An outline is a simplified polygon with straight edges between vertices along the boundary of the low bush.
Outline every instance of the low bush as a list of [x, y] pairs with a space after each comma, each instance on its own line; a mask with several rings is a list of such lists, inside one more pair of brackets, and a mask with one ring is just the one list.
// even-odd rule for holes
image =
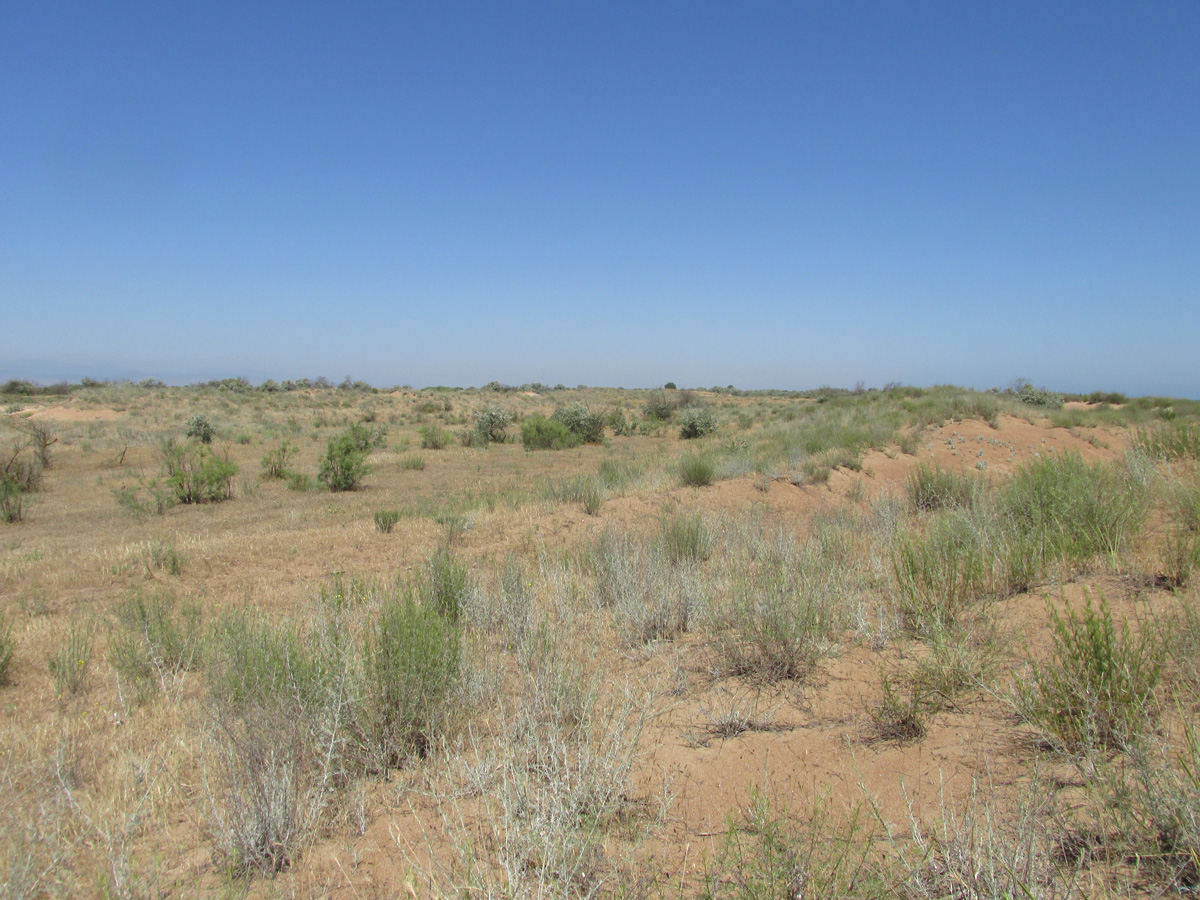
[[0, 473], [0, 518], [7, 522], [20, 522], [23, 518], [28, 495], [41, 489], [43, 466], [40, 457], [36, 454], [28, 452], [28, 444], [18, 443], [12, 446], [0, 461], [4, 463]]
[[582, 443], [582, 439], [561, 422], [548, 418], [540, 413], [535, 413], [521, 421], [521, 440], [526, 450], [560, 450], [577, 446]]
[[449, 446], [453, 439], [452, 432], [436, 424], [427, 424], [419, 427], [418, 432], [421, 437], [421, 449], [439, 450]]
[[1017, 392], [1016, 397], [1022, 402], [1032, 406], [1050, 409], [1057, 409], [1063, 406], [1064, 399], [1062, 395], [1044, 388], [1036, 388], [1031, 384], [1025, 384]]
[[311, 475], [301, 472], [292, 472], [287, 477], [287, 486], [288, 490], [300, 493], [305, 493], [313, 490], [315, 486], [315, 482]]
[[223, 501], [232, 498], [233, 480], [239, 469], [232, 461], [217, 455], [206, 445], [193, 443], [178, 444], [173, 438], [169, 438], [162, 444], [163, 474], [164, 482], [172, 491], [177, 502], [183, 504], [193, 504]]
[[263, 457], [261, 463], [262, 478], [267, 479], [285, 479], [290, 473], [289, 465], [297, 451], [297, 447], [285, 439], [280, 442], [279, 446], [267, 452]]
[[332, 492], [340, 492], [356, 490], [365, 476], [371, 472], [366, 460], [370, 452], [370, 445], [363, 446], [363, 435], [351, 429], [329, 440], [325, 456], [321, 459], [317, 477]]
[[691, 406], [683, 410], [679, 416], [679, 435], [681, 439], [696, 439], [712, 433], [718, 429], [715, 415], [712, 409], [708, 407]]
[[467, 434], [469, 439], [463, 441], [469, 446], [480, 446], [485, 447], [491, 443], [505, 443], [508, 439], [507, 429], [514, 419], [511, 412], [497, 405], [489, 405], [474, 414], [472, 429]]
[[647, 419], [663, 422], [670, 420], [675, 415], [676, 404], [663, 390], [654, 390], [649, 392], [643, 408], [643, 413]]
[[418, 602], [412, 590], [398, 590], [385, 599], [368, 635], [365, 657], [372, 701], [373, 740], [384, 765], [396, 765], [413, 756], [423, 757], [433, 749], [454, 714], [452, 700], [462, 671], [459, 629], [435, 607]]
[[583, 403], [571, 403], [556, 409], [550, 419], [564, 426], [583, 443], [599, 443], [603, 440], [604, 424], [604, 418], [600, 415], [593, 412]]
[[616, 407], [609, 411], [605, 417], [605, 423], [615, 436], [630, 436], [636, 433], [636, 427], [635, 423], [628, 419], [623, 409]]
[[211, 444], [215, 434], [215, 428], [204, 414], [195, 414], [188, 419], [185, 429], [185, 435], [198, 441], [203, 444]]
[[403, 470], [412, 471], [422, 471], [425, 467], [425, 459], [418, 454], [408, 453], [401, 458], [400, 465]]
[[1142, 732], [1155, 715], [1154, 693], [1163, 667], [1164, 649], [1150, 627], [1134, 638], [1125, 622], [1117, 629], [1103, 594], [1097, 606], [1087, 594], [1082, 612], [1068, 609], [1065, 618], [1049, 603], [1053, 642], [1049, 661], [1035, 664], [1031, 680], [1019, 688], [1019, 704], [1023, 714], [1064, 750], [1123, 749]]

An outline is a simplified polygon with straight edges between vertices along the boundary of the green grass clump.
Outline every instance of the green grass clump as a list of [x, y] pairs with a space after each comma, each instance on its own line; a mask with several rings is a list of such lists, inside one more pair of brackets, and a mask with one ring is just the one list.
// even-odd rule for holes
[[60, 697], [74, 696], [82, 692], [86, 684], [90, 666], [93, 643], [90, 630], [85, 626], [72, 622], [64, 639], [48, 661], [48, 666], [55, 680], [58, 693]]
[[470, 578], [466, 565], [458, 561], [448, 547], [441, 547], [430, 557], [417, 584], [417, 592], [421, 603], [436, 610], [449, 621], [456, 623], [459, 619], [470, 588]]
[[684, 562], [699, 562], [709, 558], [714, 540], [711, 531], [700, 514], [676, 513], [664, 518], [660, 526], [659, 545], [668, 560], [676, 564]]
[[421, 472], [425, 467], [425, 458], [418, 453], [405, 453], [400, 459], [400, 468], [410, 472]]
[[736, 581], [731, 602], [724, 612], [725, 628], [718, 642], [721, 669], [727, 674], [763, 682], [798, 681], [806, 677], [824, 652], [824, 645], [831, 636], [835, 620], [821, 592], [810, 588], [799, 567], [787, 565], [784, 557], [774, 555]]
[[711, 456], [701, 453], [685, 453], [680, 457], [679, 466], [679, 475], [681, 484], [685, 486], [704, 486], [712, 484], [716, 473], [716, 466]]
[[1135, 638], [1125, 622], [1117, 629], [1103, 594], [1097, 606], [1087, 594], [1082, 612], [1068, 609], [1065, 618], [1050, 606], [1053, 640], [1050, 661], [1034, 665], [1032, 680], [1019, 689], [1019, 703], [1024, 715], [1065, 751], [1126, 748], [1147, 726], [1155, 714], [1154, 692], [1163, 669], [1164, 647], [1149, 627]]
[[909, 531], [898, 535], [892, 559], [893, 569], [898, 589], [898, 606], [906, 628], [919, 635], [929, 636], [953, 626], [960, 618], [969, 602], [990, 589], [990, 557], [981, 535], [966, 515], [945, 515], [934, 520], [923, 533]]
[[139, 592], [130, 596], [117, 607], [118, 628], [114, 630], [109, 642], [109, 658], [116, 672], [136, 685], [141, 696], [145, 697], [159, 690], [166, 692], [175, 686], [182, 674], [200, 665], [203, 637], [200, 627], [200, 611], [198, 607], [187, 607], [177, 613], [175, 597], [170, 593], [143, 594]]
[[872, 842], [858, 806], [840, 819], [834, 819], [829, 801], [818, 798], [802, 826], [795, 815], [775, 813], [767, 796], [755, 788], [740, 820], [731, 814], [714, 859], [706, 869], [706, 876], [699, 896], [704, 900], [769, 900], [773, 898], [820, 898], [851, 897], [871, 900], [895, 895], [894, 885], [872, 860]]
[[907, 494], [914, 509], [920, 511], [933, 511], [946, 508], [971, 507], [981, 491], [980, 479], [970, 474], [954, 472], [922, 462], [910, 476], [907, 482]]
[[1043, 457], [1015, 474], [999, 493], [1000, 515], [1028, 538], [1029, 546], [1035, 550], [1043, 566], [1051, 562], [1083, 563], [1098, 555], [1115, 558], [1126, 550], [1129, 539], [1140, 529], [1149, 499], [1148, 486], [1127, 468], [1099, 463], [1087, 464], [1078, 453], [1061, 453]]
[[1132, 446], [1154, 459], [1169, 461], [1181, 459], [1200, 459], [1200, 425], [1189, 421], [1177, 420], [1166, 424], [1134, 430]]
[[11, 666], [13, 655], [16, 645], [16, 641], [13, 635], [12, 624], [4, 614], [0, 612], [0, 685], [8, 684], [11, 676]]
[[390, 534], [399, 520], [400, 514], [398, 510], [383, 510], [375, 512], [373, 519], [376, 531], [382, 534]]

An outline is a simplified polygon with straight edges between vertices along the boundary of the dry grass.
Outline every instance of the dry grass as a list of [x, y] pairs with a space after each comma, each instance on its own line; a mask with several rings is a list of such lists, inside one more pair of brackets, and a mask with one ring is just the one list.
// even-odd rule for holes
[[[1039, 896], [1157, 894], [1195, 886], [1197, 707], [1194, 477], [1185, 442], [1137, 440], [1163, 457], [1151, 497], [1150, 461], [1122, 462], [1131, 426], [1144, 428], [1152, 411], [1071, 410], [1074, 433], [1042, 423], [1015, 399], [944, 388], [801, 395], [696, 392], [718, 430], [692, 443], [645, 417], [645, 391], [252, 391], [101, 386], [35, 414], [48, 465], [19, 522], [0, 524], [0, 898], [190, 896], [758, 896], [784, 889], [877, 896]], [[1135, 697], [1156, 724], [1115, 741], [1045, 741], [1013, 716], [1014, 683], [1090, 685], [1067, 634], [1087, 614], [1083, 590], [1107, 597], [1114, 635], [1170, 634], [1160, 680]], [[622, 428], [603, 443], [529, 454], [514, 440], [476, 447], [449, 440], [495, 404], [519, 419], [578, 401]], [[199, 413], [215, 427], [213, 451], [239, 467], [230, 501], [158, 509], [153, 492], [164, 484], [160, 446]], [[358, 491], [332, 493], [312, 486], [331, 438], [360, 422], [388, 430]], [[1068, 533], [1038, 493], [1046, 484], [1083, 499], [1089, 533]], [[0, 446], [31, 434], [0, 419]], [[289, 490], [288, 473], [308, 478], [310, 490]], [[1040, 693], [1059, 719], [1075, 710]], [[1043, 592], [1073, 611], [1051, 616]]]

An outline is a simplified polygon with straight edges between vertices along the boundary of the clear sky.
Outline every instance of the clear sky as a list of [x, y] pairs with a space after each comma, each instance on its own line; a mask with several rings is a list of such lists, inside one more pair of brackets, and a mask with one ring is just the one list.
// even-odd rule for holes
[[651, 2], [555, 3], [61, 2], [5, 3], [0, 44], [0, 378], [157, 377], [175, 384], [216, 377], [362, 379], [378, 385], [515, 383], [769, 387], [946, 382], [985, 388], [1023, 377], [1056, 390], [1200, 395], [1200, 2]]

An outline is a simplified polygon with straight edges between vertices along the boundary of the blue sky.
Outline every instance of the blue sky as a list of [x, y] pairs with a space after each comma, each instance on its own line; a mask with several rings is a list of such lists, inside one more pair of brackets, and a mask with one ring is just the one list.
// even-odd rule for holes
[[0, 378], [158, 377], [175, 384], [216, 377], [362, 379], [381, 386], [523, 382], [800, 388], [895, 381], [1001, 387], [1019, 376], [1062, 390], [1200, 395], [1200, 2], [1159, 0], [1151, 3], [956, 2], [936, 3], [35, 3], [6, 5], [0, 54]]

